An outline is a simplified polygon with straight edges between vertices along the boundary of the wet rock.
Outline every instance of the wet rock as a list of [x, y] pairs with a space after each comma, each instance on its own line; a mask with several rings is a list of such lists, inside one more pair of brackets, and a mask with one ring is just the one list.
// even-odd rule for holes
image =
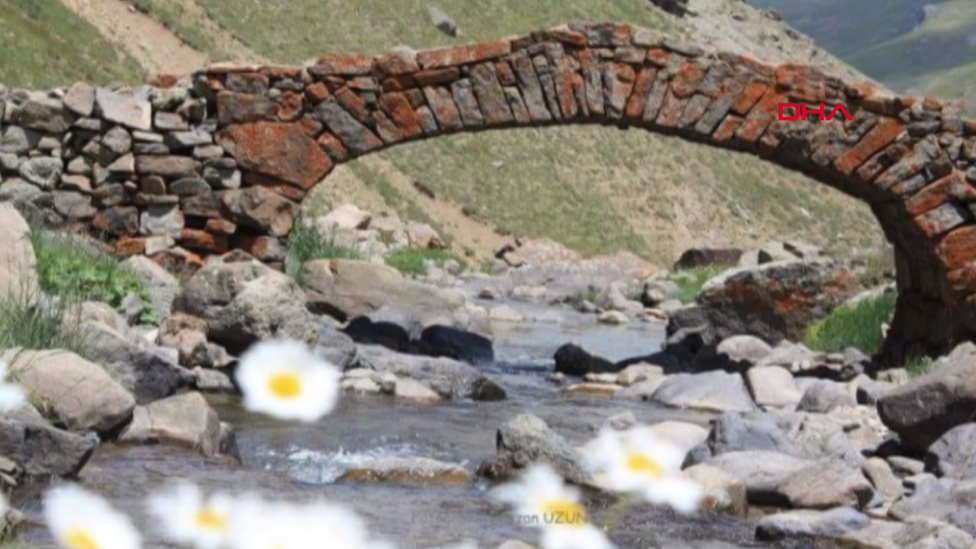
[[628, 317], [623, 312], [617, 311], [606, 311], [598, 315], [597, 320], [600, 324], [615, 325], [622, 325], [628, 323], [629, 321]]
[[390, 372], [398, 378], [411, 378], [425, 385], [445, 399], [468, 399], [486, 401], [502, 400], [506, 398], [505, 390], [475, 368], [465, 363], [446, 358], [437, 358], [395, 353], [380, 346], [358, 345], [357, 362], [358, 366], [381, 372]]
[[620, 387], [613, 385], [602, 383], [590, 382], [568, 385], [562, 389], [560, 393], [569, 395], [578, 394], [612, 396], [619, 392]]
[[824, 538], [835, 538], [866, 527], [870, 524], [870, 519], [855, 509], [848, 507], [838, 507], [822, 511], [814, 510], [796, 510], [783, 512], [765, 516], [758, 523], [756, 527], [756, 539], [762, 541], [776, 541], [787, 537], [804, 536]]
[[616, 383], [623, 386], [631, 386], [641, 382], [661, 378], [663, 378], [664, 374], [663, 368], [654, 364], [644, 363], [639, 363], [628, 366], [619, 372], [616, 378]]
[[231, 394], [238, 393], [231, 376], [224, 372], [219, 370], [197, 367], [192, 372], [195, 378], [194, 388], [203, 393], [212, 394]]
[[412, 312], [425, 326], [451, 316], [464, 305], [464, 296], [458, 292], [433, 287], [405, 278], [392, 267], [361, 261], [338, 259], [311, 260], [303, 266], [308, 310], [318, 313], [328, 314], [342, 321], [371, 313], [385, 305]]
[[144, 406], [136, 407], [131, 424], [121, 433], [119, 441], [126, 443], [164, 443], [187, 446], [200, 451], [205, 456], [215, 456], [220, 448], [221, 436], [220, 421], [216, 413], [199, 392], [188, 392], [156, 401]]
[[29, 477], [44, 477], [48, 476], [73, 477], [77, 475], [89, 460], [98, 444], [98, 437], [91, 433], [85, 434], [74, 433], [52, 427], [41, 419], [29, 420], [3, 416], [0, 420], [0, 454], [14, 461], [19, 468]]
[[817, 380], [804, 391], [802, 398], [797, 406], [797, 411], [801, 411], [817, 413], [826, 413], [836, 408], [857, 406], [857, 402], [847, 387], [829, 380]]
[[763, 451], [742, 451], [726, 453], [709, 459], [703, 463], [722, 470], [740, 479], [745, 482], [749, 503], [756, 505], [785, 506], [789, 505], [789, 499], [779, 491], [779, 487], [796, 473], [816, 463], [812, 461], [798, 458], [775, 452]]
[[240, 252], [233, 252], [218, 260], [212, 260], [194, 274], [174, 301], [173, 310], [198, 317], [207, 322], [209, 340], [224, 346], [231, 354], [238, 355], [259, 340], [287, 337], [313, 344], [318, 336], [319, 326], [305, 308], [304, 293], [292, 279]]
[[705, 494], [702, 503], [702, 508], [710, 511], [724, 513], [743, 518], [747, 515], [748, 505], [746, 485], [741, 479], [723, 470], [713, 466], [704, 464], [699, 464], [687, 468], [682, 471], [683, 475], [703, 487]]
[[355, 342], [348, 336], [337, 329], [323, 318], [318, 318], [318, 332], [315, 342], [315, 353], [344, 370], [349, 368], [355, 363], [357, 356], [357, 347]]
[[476, 474], [495, 481], [504, 482], [519, 474], [523, 469], [536, 462], [547, 462], [566, 480], [575, 484], [592, 485], [592, 480], [584, 465], [582, 455], [556, 433], [540, 418], [529, 413], [523, 413], [508, 422], [496, 432], [496, 456], [491, 460], [482, 463]]
[[401, 378], [396, 380], [394, 387], [394, 396], [401, 399], [419, 402], [437, 402], [443, 399], [439, 394], [418, 381], [410, 378]]
[[339, 481], [358, 482], [378, 482], [404, 484], [437, 485], [466, 485], [471, 482], [472, 476], [466, 469], [459, 465], [440, 461], [424, 457], [398, 457], [392, 456], [377, 459], [365, 464], [357, 466], [349, 470], [340, 477]]
[[379, 321], [375, 323], [369, 316], [359, 316], [349, 321], [341, 331], [357, 343], [367, 345], [379, 345], [398, 352], [408, 353], [411, 348], [410, 334], [401, 326], [392, 322]]
[[745, 371], [745, 378], [751, 394], [755, 403], [761, 406], [776, 407], [795, 407], [804, 396], [797, 387], [792, 374], [785, 368], [777, 366], [757, 366]]
[[425, 328], [421, 334], [420, 341], [424, 354], [435, 357], [446, 357], [476, 365], [489, 364], [494, 361], [494, 352], [491, 340], [478, 334], [443, 325], [433, 325]]
[[575, 344], [567, 343], [558, 348], [554, 355], [555, 367], [555, 372], [563, 373], [569, 375], [582, 377], [590, 373], [612, 373], [620, 371], [615, 364], [603, 358], [591, 354]]
[[976, 479], [976, 423], [967, 423], [954, 427], [948, 431], [929, 447], [924, 460], [926, 470], [940, 476], [956, 479]]
[[695, 374], [678, 374], [666, 377], [661, 385], [654, 393], [652, 398], [659, 403], [678, 408], [689, 408], [721, 412], [738, 411], [751, 411], [756, 409], [741, 376], [720, 371]]
[[951, 428], [969, 422], [976, 414], [976, 345], [966, 342], [956, 347], [948, 356], [936, 361], [930, 371], [889, 392], [880, 398], [877, 406], [881, 419], [887, 427], [899, 434], [901, 441], [909, 447], [923, 451]]
[[111, 432], [129, 421], [136, 403], [133, 395], [109, 376], [102, 367], [67, 351], [7, 350], [2, 357], [10, 366], [12, 373], [18, 376], [24, 387], [56, 417], [59, 424], [72, 431], [94, 430], [100, 434]]
[[873, 497], [873, 488], [858, 468], [853, 468], [842, 462], [834, 460], [824, 460], [792, 473], [778, 488], [778, 492], [785, 496], [793, 508], [818, 509], [827, 509], [844, 506], [864, 509]]

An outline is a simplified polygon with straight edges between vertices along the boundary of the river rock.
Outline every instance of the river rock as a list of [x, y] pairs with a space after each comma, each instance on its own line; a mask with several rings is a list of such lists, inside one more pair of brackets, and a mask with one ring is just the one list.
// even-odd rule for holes
[[847, 387], [838, 383], [827, 380], [817, 380], [804, 391], [802, 398], [796, 407], [797, 411], [817, 413], [826, 413], [836, 408], [857, 406], [857, 402]]
[[901, 481], [894, 473], [887, 461], [878, 457], [870, 457], [862, 465], [862, 471], [865, 476], [871, 483], [877, 491], [881, 493], [887, 502], [896, 500], [904, 495], [904, 488]]
[[856, 399], [859, 404], [871, 405], [876, 406], [881, 397], [890, 391], [897, 387], [897, 385], [889, 382], [879, 381], [871, 378], [865, 374], [861, 374], [851, 381], [855, 387], [856, 395]]
[[685, 477], [699, 484], [704, 489], [705, 495], [702, 502], [702, 508], [715, 512], [724, 513], [743, 518], [747, 517], [748, 509], [748, 503], [746, 485], [741, 479], [719, 468], [705, 464], [698, 464], [685, 469], [681, 472]]
[[615, 373], [620, 371], [615, 364], [604, 358], [589, 353], [579, 346], [571, 343], [567, 343], [558, 348], [554, 355], [555, 367], [555, 372], [582, 377], [590, 373]]
[[120, 441], [127, 443], [168, 443], [187, 446], [198, 450], [207, 457], [216, 455], [220, 447], [221, 433], [219, 417], [199, 392], [189, 392], [156, 401], [144, 406], [136, 406], [131, 424], [120, 434]]
[[89, 460], [98, 444], [98, 437], [91, 433], [84, 434], [74, 433], [52, 427], [42, 419], [26, 420], [9, 416], [0, 418], [0, 455], [13, 460], [26, 475], [40, 477], [49, 476], [72, 477], [77, 475]]
[[447, 358], [435, 358], [395, 353], [383, 347], [370, 345], [358, 345], [357, 366], [381, 372], [389, 372], [395, 375], [398, 379], [411, 378], [428, 387], [445, 399], [470, 399], [478, 401], [493, 401], [506, 399], [506, 391], [492, 380], [470, 365]]
[[976, 344], [966, 342], [958, 346], [947, 356], [937, 361], [928, 372], [889, 392], [879, 399], [877, 406], [881, 419], [887, 427], [896, 432], [905, 445], [919, 451], [924, 451], [951, 428], [969, 422], [976, 414]]
[[177, 349], [179, 365], [188, 368], [194, 368], [199, 366], [212, 367], [206, 333], [207, 329], [207, 323], [201, 319], [184, 314], [179, 313], [168, 316], [160, 325], [156, 339], [157, 343], [162, 346]]
[[[728, 271], [706, 283], [696, 301], [703, 309], [714, 331], [714, 336], [720, 340], [734, 335], [747, 334], [756, 336], [771, 344], [775, 344], [784, 339], [795, 341], [803, 339], [805, 329], [811, 324], [827, 316], [831, 310], [862, 289], [856, 278], [846, 267], [829, 259], [780, 261], [749, 268], [741, 268]], [[754, 311], [764, 311], [760, 316]]]
[[654, 393], [652, 398], [659, 403], [679, 408], [688, 408], [721, 412], [738, 411], [743, 412], [757, 409], [740, 375], [718, 371], [695, 374], [677, 374], [666, 377], [664, 381]]
[[194, 274], [174, 301], [173, 310], [206, 320], [209, 340], [224, 346], [232, 354], [239, 355], [256, 341], [285, 337], [313, 344], [317, 339], [320, 327], [305, 308], [304, 294], [300, 287], [288, 276], [261, 263], [243, 252], [234, 251], [216, 260], [212, 259]]
[[109, 376], [103, 368], [71, 352], [55, 350], [36, 351], [30, 350], [7, 350], [1, 358], [10, 365], [11, 373], [18, 376], [24, 387], [58, 418], [59, 422], [72, 431], [92, 430], [101, 434], [113, 431], [129, 421], [136, 403], [134, 396], [121, 385]]
[[437, 288], [405, 278], [397, 270], [387, 266], [364, 261], [340, 259], [321, 259], [307, 262], [303, 267], [306, 298], [310, 310], [334, 316], [341, 321], [368, 314], [385, 305], [408, 311], [415, 315], [425, 326], [450, 317], [464, 305], [465, 297], [459, 292]]
[[619, 372], [616, 378], [616, 384], [628, 387], [640, 382], [664, 377], [664, 371], [662, 367], [652, 364], [644, 362], [628, 366]]
[[763, 451], [742, 451], [726, 453], [709, 459], [703, 463], [722, 470], [740, 479], [745, 482], [749, 503], [756, 505], [785, 506], [789, 505], [789, 499], [779, 491], [780, 486], [798, 472], [816, 463], [811, 460], [802, 459], [775, 452]]
[[889, 516], [897, 520], [906, 520], [911, 517], [928, 517], [947, 522], [961, 529], [972, 536], [976, 536], [976, 512], [971, 503], [976, 497], [976, 481], [969, 480], [963, 481], [941, 478], [919, 483], [915, 486], [914, 492], [909, 496], [893, 503], [889, 510]]
[[412, 348], [410, 335], [406, 329], [394, 322], [380, 321], [375, 321], [368, 316], [359, 316], [349, 321], [341, 331], [352, 339], [356, 343], [368, 345], [378, 345], [394, 351], [405, 353], [410, 352]]
[[968, 423], [951, 428], [929, 447], [924, 460], [926, 470], [940, 476], [957, 479], [976, 479], [976, 423]]
[[203, 393], [210, 394], [233, 394], [237, 392], [234, 381], [229, 374], [223, 371], [207, 368], [197, 367], [192, 370], [194, 378], [193, 388]]
[[125, 260], [122, 264], [141, 278], [145, 283], [151, 303], [161, 318], [166, 318], [172, 313], [172, 305], [176, 295], [180, 289], [180, 284], [174, 275], [168, 272], [157, 263], [148, 257], [141, 255], [136, 255]]
[[356, 344], [350, 337], [343, 333], [328, 321], [326, 317], [318, 317], [318, 332], [315, 342], [315, 351], [317, 355], [327, 360], [342, 370], [352, 367], [355, 363], [358, 355], [358, 350]]
[[404, 457], [391, 456], [379, 458], [368, 463], [351, 468], [340, 477], [339, 481], [364, 482], [379, 482], [405, 484], [436, 485], [466, 485], [471, 482], [472, 476], [465, 468], [459, 465], [440, 461], [429, 458], [416, 456]]
[[859, 511], [850, 507], [838, 507], [822, 511], [805, 509], [788, 511], [765, 516], [758, 523], [756, 527], [756, 539], [763, 541], [773, 541], [794, 536], [805, 536], [827, 538], [835, 538], [866, 527], [870, 524], [870, 519]]
[[667, 378], [663, 375], [643, 381], [641, 381], [625, 387], [614, 394], [615, 398], [623, 398], [641, 400], [646, 402], [652, 400], [654, 394]]
[[750, 335], [733, 335], [722, 340], [716, 348], [716, 353], [728, 356], [731, 360], [738, 361], [746, 361], [756, 363], [760, 361], [772, 352], [772, 347], [760, 338]]
[[494, 362], [494, 352], [491, 340], [479, 334], [447, 326], [437, 325], [426, 326], [421, 335], [419, 341], [421, 350], [429, 356], [438, 357], [446, 357], [476, 365], [482, 365]]
[[925, 517], [914, 517], [902, 523], [885, 520], [872, 520], [869, 525], [841, 536], [840, 540], [846, 549], [972, 549], [974, 540], [971, 535], [945, 522]]
[[799, 390], [792, 374], [785, 368], [777, 366], [757, 366], [747, 370], [744, 375], [751, 394], [755, 403], [761, 406], [776, 407], [794, 407], [803, 399], [803, 394]]
[[800, 452], [789, 439], [784, 431], [775, 421], [772, 416], [765, 414], [757, 415], [751, 414], [747, 416], [737, 413], [726, 413], [711, 421], [711, 426], [705, 441], [709, 451], [706, 455], [715, 456], [731, 452], [752, 451], [766, 451], [800, 457]]
[[394, 388], [394, 395], [398, 398], [419, 402], [436, 402], [443, 399], [439, 394], [420, 382], [410, 378], [400, 378], [396, 380]]
[[874, 494], [872, 486], [859, 470], [839, 461], [828, 459], [814, 464], [793, 473], [776, 490], [786, 497], [793, 508], [824, 509], [846, 506], [864, 509], [872, 499]]
[[0, 202], [0, 241], [5, 242], [0, 248], [0, 299], [9, 297], [28, 298], [38, 294], [39, 288], [36, 270], [36, 259], [30, 237], [30, 227], [14, 205], [8, 202]]
[[496, 434], [496, 456], [480, 465], [477, 474], [498, 482], [505, 482], [536, 461], [548, 463], [567, 481], [583, 485], [592, 485], [592, 479], [585, 466], [582, 454], [575, 449], [560, 436], [549, 428], [545, 421], [530, 413], [522, 413], [499, 428]]
[[174, 360], [166, 354], [164, 349], [148, 344], [141, 344], [125, 337], [109, 327], [97, 322], [86, 322], [80, 327], [91, 342], [92, 355], [112, 377], [116, 381], [134, 395], [138, 404], [144, 404], [173, 395], [180, 388], [192, 385], [194, 378], [190, 371], [182, 367]]

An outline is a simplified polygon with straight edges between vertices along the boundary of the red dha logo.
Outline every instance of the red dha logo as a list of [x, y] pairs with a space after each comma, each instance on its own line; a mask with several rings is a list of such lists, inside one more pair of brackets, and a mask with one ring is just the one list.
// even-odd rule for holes
[[[814, 114], [819, 115], [819, 119], [828, 121], [832, 120], [839, 110], [849, 121], [854, 120], [847, 110], [842, 104], [838, 104], [829, 114], [826, 114], [826, 105], [821, 103], [819, 109], [808, 108], [807, 104], [785, 103], [779, 103], [779, 121], [790, 121], [801, 120], [806, 121], [808, 116]], [[792, 108], [793, 116], [788, 116], [784, 115], [784, 108]]]

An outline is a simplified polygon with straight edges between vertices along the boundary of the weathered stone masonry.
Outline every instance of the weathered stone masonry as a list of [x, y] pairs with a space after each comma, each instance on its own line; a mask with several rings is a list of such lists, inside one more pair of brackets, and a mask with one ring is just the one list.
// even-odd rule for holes
[[[963, 120], [938, 98], [887, 97], [865, 84], [847, 84], [804, 65], [767, 66], [743, 56], [705, 51], [645, 29], [615, 24], [578, 24], [491, 42], [415, 52], [402, 47], [374, 57], [361, 54], [329, 54], [310, 66], [211, 66], [185, 82], [165, 76], [132, 93], [77, 84], [65, 92], [7, 92], [0, 141], [0, 194], [40, 207], [62, 221], [89, 226], [106, 235], [121, 254], [146, 253], [164, 264], [198, 264], [208, 255], [240, 247], [268, 263], [281, 263], [286, 238], [304, 195], [339, 163], [398, 143], [457, 132], [507, 127], [591, 123], [630, 126], [751, 153], [803, 173], [869, 203], [897, 253], [899, 302], [883, 353], [892, 360], [915, 352], [938, 352], [976, 333], [976, 120]], [[780, 102], [843, 104], [854, 119], [778, 121]]]

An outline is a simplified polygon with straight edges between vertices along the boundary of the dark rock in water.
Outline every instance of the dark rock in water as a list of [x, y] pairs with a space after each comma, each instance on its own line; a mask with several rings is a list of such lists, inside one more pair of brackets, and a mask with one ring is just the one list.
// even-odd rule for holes
[[614, 371], [622, 371], [629, 366], [642, 363], [647, 363], [656, 365], [661, 367], [666, 375], [677, 373], [684, 371], [682, 362], [679, 357], [662, 351], [650, 354], [627, 358], [617, 362], [614, 366]]
[[614, 363], [604, 358], [590, 354], [579, 346], [572, 344], [564, 344], [554, 353], [555, 367], [555, 372], [573, 376], [581, 377], [589, 373], [615, 373], [621, 371]]
[[493, 345], [490, 339], [475, 333], [441, 325], [431, 325], [424, 329], [419, 340], [421, 353], [434, 357], [446, 357], [476, 365], [490, 363], [494, 361]]
[[561, 436], [553, 431], [541, 418], [529, 413], [523, 413], [503, 425], [496, 433], [496, 456], [480, 465], [477, 472], [479, 476], [498, 482], [504, 482], [519, 474], [524, 469], [535, 462], [544, 462], [550, 465], [568, 482], [584, 486], [592, 485], [593, 481], [584, 464], [583, 456]]
[[674, 270], [684, 270], [716, 265], [719, 266], [734, 266], [738, 264], [743, 254], [743, 250], [732, 248], [693, 248], [685, 251], [676, 262], [674, 266]]
[[395, 323], [382, 321], [375, 322], [367, 316], [359, 316], [350, 321], [341, 332], [349, 336], [354, 342], [362, 344], [379, 345], [398, 352], [407, 352], [410, 347], [410, 338], [407, 330]]
[[91, 457], [100, 439], [93, 433], [80, 434], [66, 431], [50, 426], [39, 415], [35, 418], [25, 417], [16, 419], [11, 417], [0, 419], [0, 455], [6, 456], [15, 462], [20, 472], [29, 477], [75, 477]]

